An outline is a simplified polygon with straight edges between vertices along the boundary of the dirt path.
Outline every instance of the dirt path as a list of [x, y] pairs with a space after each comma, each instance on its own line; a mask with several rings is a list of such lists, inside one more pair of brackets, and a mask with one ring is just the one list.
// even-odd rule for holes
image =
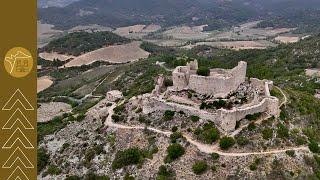
[[[243, 156], [258, 155], [263, 155], [281, 153], [285, 152], [289, 150], [302, 151], [309, 151], [308, 147], [305, 146], [288, 148], [284, 149], [278, 149], [266, 151], [258, 152], [237, 153], [231, 153], [225, 152], [220, 150], [218, 144], [213, 145], [209, 145], [201, 143], [195, 140], [189, 136], [185, 134], [183, 134], [183, 135], [190, 144], [192, 144], [198, 148], [201, 152], [208, 153], [216, 153], [223, 156], [239, 157]], [[118, 105], [114, 102], [111, 107], [108, 110], [108, 116], [105, 122], [105, 126], [121, 129], [141, 129], [139, 130], [147, 129], [154, 132], [161, 134], [163, 134], [169, 137], [172, 133], [171, 131], [164, 131], [154, 128], [139, 126], [128, 126], [114, 123], [112, 120], [112, 116], [114, 113], [113, 109]]]
[[286, 95], [282, 89], [276, 86], [275, 87], [281, 92], [282, 96], [283, 94], [284, 100], [279, 106], [279, 108], [282, 107], [282, 106], [287, 104], [288, 100], [287, 96]]

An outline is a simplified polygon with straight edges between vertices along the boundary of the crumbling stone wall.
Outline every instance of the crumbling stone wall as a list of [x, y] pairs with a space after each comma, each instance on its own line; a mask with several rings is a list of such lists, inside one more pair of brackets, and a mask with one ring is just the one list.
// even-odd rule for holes
[[242, 61], [240, 61], [236, 67], [230, 70], [224, 70], [219, 73], [216, 69], [210, 70], [216, 73], [211, 72], [209, 76], [200, 76], [196, 74], [197, 64], [196, 60], [186, 66], [177, 67], [174, 71], [172, 75], [174, 87], [173, 89], [176, 90], [190, 89], [198, 93], [202, 94], [213, 95], [217, 97], [225, 97], [230, 93], [238, 88], [241, 83], [245, 82], [247, 63]]
[[276, 117], [278, 116], [278, 99], [270, 97], [266, 97], [268, 98], [265, 98], [259, 103], [255, 105], [244, 108], [235, 108], [231, 110], [221, 109], [218, 110], [218, 118], [221, 119], [220, 127], [226, 131], [229, 132], [235, 130], [236, 124], [236, 122], [241, 120], [245, 118], [248, 115], [263, 112], [265, 112]]
[[230, 132], [234, 131], [236, 126], [236, 122], [244, 119], [246, 115], [253, 114], [261, 112], [265, 112], [278, 118], [280, 112], [278, 107], [279, 103], [278, 99], [274, 97], [265, 97], [262, 101], [255, 105], [243, 108], [239, 107], [240, 108], [235, 108], [231, 110], [221, 109], [217, 110], [217, 113], [212, 113], [193, 107], [185, 105], [169, 102], [165, 102], [164, 100], [160, 100], [154, 97], [144, 98], [143, 105], [143, 113], [148, 114], [157, 111], [163, 111], [168, 110], [177, 111], [182, 111], [189, 115], [193, 115], [198, 116], [202, 119], [214, 122], [221, 129], [226, 132]]

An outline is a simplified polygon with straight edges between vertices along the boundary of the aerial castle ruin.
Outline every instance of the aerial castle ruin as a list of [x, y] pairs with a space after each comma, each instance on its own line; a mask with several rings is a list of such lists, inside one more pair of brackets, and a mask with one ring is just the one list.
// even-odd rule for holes
[[[150, 95], [140, 97], [143, 105], [143, 112], [146, 114], [158, 111], [172, 110], [177, 112], [182, 111], [187, 114], [198, 116], [202, 119], [214, 122], [219, 129], [225, 133], [229, 133], [235, 130], [237, 124], [247, 117], [247, 115], [252, 115], [257, 113], [264, 114], [265, 118], [273, 116], [278, 117], [280, 113], [279, 106], [279, 99], [270, 95], [270, 91], [273, 87], [273, 82], [268, 80], [261, 80], [254, 78], [246, 79], [247, 62], [240, 61], [237, 66], [232, 69], [211, 69], [209, 76], [202, 76], [197, 74], [198, 64], [196, 60], [189, 63], [185, 66], [180, 66], [175, 68], [172, 75], [173, 86], [165, 87], [165, 77], [161, 75], [158, 77], [156, 87]], [[201, 104], [214, 102], [221, 101], [230, 104], [225, 107], [203, 109]]]

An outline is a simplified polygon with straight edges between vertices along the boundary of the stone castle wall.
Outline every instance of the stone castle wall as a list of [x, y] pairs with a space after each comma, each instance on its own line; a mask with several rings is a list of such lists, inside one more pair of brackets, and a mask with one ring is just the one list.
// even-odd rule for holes
[[264, 112], [274, 116], [278, 116], [278, 103], [279, 105], [278, 99], [274, 98], [268, 97], [266, 98], [265, 98], [259, 103], [255, 105], [244, 108], [239, 108], [230, 110], [220, 109], [218, 111], [218, 119], [221, 119], [220, 126], [223, 129], [228, 132], [235, 130], [236, 122], [241, 120], [245, 118], [247, 115]]
[[[252, 104], [247, 104], [241, 107], [234, 108], [230, 110], [222, 109], [217, 110], [216, 113], [212, 113], [199, 109], [199, 107], [195, 107], [175, 102], [166, 101], [157, 96], [145, 96], [141, 98], [143, 107], [143, 113], [148, 114], [157, 111], [173, 110], [174, 111], [182, 111], [189, 115], [194, 115], [206, 120], [214, 122], [217, 126], [225, 132], [230, 132], [235, 130], [237, 121], [244, 119], [248, 115], [263, 112], [273, 116], [278, 117], [280, 113], [279, 106], [279, 99], [270, 95], [270, 90], [273, 85], [273, 81], [261, 80], [254, 78], [250, 78], [251, 85], [257, 90], [258, 94], [262, 95], [263, 99], [258, 102], [253, 101]], [[200, 93], [224, 96], [237, 89], [241, 83], [245, 82], [245, 78], [247, 65], [245, 62], [239, 62], [238, 66], [230, 70], [224, 71], [226, 70], [215, 69], [211, 72], [213, 76], [206, 77], [202, 76], [198, 76], [194, 74], [197, 67], [197, 62], [189, 64], [186, 66], [181, 66], [175, 69], [173, 73], [173, 79], [174, 85], [173, 90], [180, 90], [188, 88]], [[160, 79], [158, 82], [159, 85], [164, 80]]]
[[178, 67], [174, 70], [172, 74], [172, 78], [174, 86], [174, 89], [178, 91], [180, 91], [187, 87], [188, 85], [188, 81], [189, 79], [187, 77], [188, 70], [187, 67], [181, 66]]
[[165, 100], [160, 100], [156, 98], [152, 97], [148, 97], [150, 98], [145, 98], [143, 102], [143, 113], [146, 114], [147, 114], [158, 111], [163, 111], [170, 110], [178, 112], [181, 111], [188, 115], [194, 115], [199, 117], [202, 119], [211, 121], [216, 122], [217, 120], [217, 113], [212, 113], [196, 108], [186, 105], [168, 102], [163, 101]]
[[238, 63], [238, 66], [230, 70], [227, 70], [221, 74], [217, 73], [210, 73], [210, 76], [200, 76], [195, 73], [197, 68], [194, 64], [191, 68], [190, 65], [177, 67], [174, 71], [172, 75], [174, 87], [174, 90], [190, 89], [198, 93], [202, 94], [213, 95], [217, 97], [225, 97], [230, 93], [238, 88], [241, 83], [245, 82], [247, 65], [246, 62], [242, 61]]

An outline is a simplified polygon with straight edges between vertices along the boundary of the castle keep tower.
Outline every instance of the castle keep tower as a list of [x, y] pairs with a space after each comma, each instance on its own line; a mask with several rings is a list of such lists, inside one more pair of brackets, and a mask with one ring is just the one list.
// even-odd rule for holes
[[236, 67], [232, 69], [222, 69], [218, 68], [214, 69], [210, 69], [210, 76], [203, 76], [197, 75], [198, 66], [198, 62], [196, 60], [189, 63], [185, 66], [180, 66], [176, 68], [173, 72], [172, 76], [173, 82], [173, 90], [179, 91], [183, 90], [187, 90], [189, 89], [194, 91], [200, 94], [211, 95], [218, 97], [224, 97], [237, 89], [241, 83], [245, 82], [246, 75], [247, 63], [241, 60]]

